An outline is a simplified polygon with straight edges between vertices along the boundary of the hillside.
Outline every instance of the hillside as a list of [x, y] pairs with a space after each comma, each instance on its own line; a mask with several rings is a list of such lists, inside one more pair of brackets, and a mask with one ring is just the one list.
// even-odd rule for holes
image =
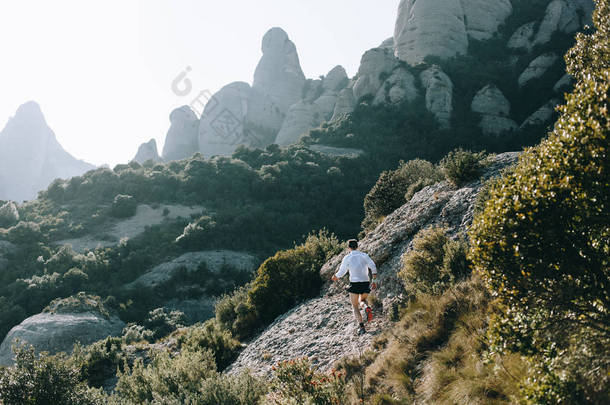
[[[180, 134], [213, 127], [211, 114], [197, 117], [186, 107], [172, 113], [172, 138], [197, 150], [166, 149], [176, 158], [156, 163], [156, 145], [150, 143], [139, 151], [153, 159], [89, 171], [81, 176], [56, 180], [32, 202], [0, 204], [0, 336], [5, 337], [0, 350], [0, 366], [0, 400], [15, 404], [35, 386], [35, 403], [69, 400], [77, 404], [345, 404], [358, 403], [387, 404], [605, 404], [609, 398], [608, 175], [610, 8], [607, 0], [599, 0], [593, 28], [574, 36], [590, 18], [590, 1], [505, 1], [453, 0], [449, 2], [402, 0], [399, 7], [394, 38], [365, 53], [357, 76], [346, 81], [339, 67], [320, 81], [303, 78], [294, 44], [283, 30], [274, 27], [263, 38], [263, 53], [253, 84], [232, 83], [220, 91], [246, 121], [262, 119], [250, 127], [257, 143], [217, 142], [204, 131], [205, 148]], [[345, 240], [359, 234], [360, 246], [379, 266], [381, 287], [370, 299], [376, 315], [366, 334], [358, 337], [343, 285], [328, 282], [345, 254]], [[341, 86], [331, 117], [302, 126], [305, 136], [277, 145], [282, 127], [312, 113], [312, 105]], [[13, 336], [27, 342], [11, 350]], [[245, 108], [253, 98], [262, 111]]]

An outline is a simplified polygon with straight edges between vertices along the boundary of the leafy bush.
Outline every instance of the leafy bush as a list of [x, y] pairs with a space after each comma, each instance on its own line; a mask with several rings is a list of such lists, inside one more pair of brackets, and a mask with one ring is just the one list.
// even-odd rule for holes
[[404, 265], [399, 274], [403, 281], [408, 292], [415, 295], [422, 293], [438, 294], [455, 282], [468, 276], [470, 271], [466, 256], [468, 245], [464, 240], [451, 240], [447, 235], [447, 229], [440, 227], [432, 227], [420, 231], [413, 240], [413, 248], [404, 254], [403, 261]]
[[264, 326], [270, 323], [279, 315], [283, 313], [301, 301], [316, 295], [322, 285], [322, 280], [318, 271], [326, 261], [341, 251], [342, 247], [337, 238], [326, 231], [321, 231], [316, 234], [310, 234], [304, 243], [289, 250], [281, 251], [269, 258], [258, 268], [256, 278], [247, 286], [238, 290], [230, 296], [223, 297], [218, 303], [216, 309], [216, 318], [221, 326], [227, 328], [239, 339], [245, 338], [254, 333], [257, 327]]
[[115, 337], [109, 337], [83, 348], [79, 345], [75, 345], [74, 351], [69, 359], [71, 363], [80, 367], [81, 373], [81, 378], [86, 378], [89, 385], [97, 388], [102, 387], [107, 380], [111, 379], [116, 375], [117, 369], [122, 370], [126, 360], [126, 357], [123, 351], [123, 339]]
[[184, 229], [183, 233], [176, 239], [176, 243], [187, 249], [192, 248], [196, 248], [208, 242], [206, 239], [212, 237], [211, 231], [216, 227], [216, 224], [210, 216], [202, 216], [194, 222], [188, 224]]
[[326, 405], [343, 404], [345, 399], [346, 383], [343, 373], [334, 371], [334, 370], [327, 374], [320, 373], [313, 369], [310, 361], [306, 358], [291, 360], [280, 362], [274, 369], [274, 377], [271, 384], [273, 394], [269, 394], [268, 402], [280, 405], [287, 404], [299, 404]]
[[8, 229], [7, 240], [14, 243], [18, 245], [30, 245], [38, 243], [41, 239], [42, 235], [40, 227], [37, 223], [31, 222], [26, 222], [22, 221]]
[[135, 215], [137, 208], [137, 202], [133, 196], [129, 195], [124, 195], [120, 194], [115, 196], [111, 208], [111, 215], [117, 218], [126, 218]]
[[19, 220], [19, 213], [17, 207], [14, 202], [10, 201], [0, 206], [0, 228], [8, 228], [16, 224]]
[[65, 357], [61, 356], [51, 357], [43, 354], [38, 359], [32, 347], [22, 347], [15, 347], [15, 365], [7, 368], [0, 368], [0, 403], [7, 405], [40, 405], [55, 404], [78, 405], [100, 405], [104, 403], [102, 393], [89, 388], [80, 378], [80, 370], [76, 367], [72, 367], [65, 361]]
[[222, 370], [228, 366], [234, 360], [241, 349], [241, 345], [238, 341], [234, 339], [229, 331], [220, 327], [215, 319], [211, 319], [201, 325], [196, 325], [187, 329], [186, 333], [179, 336], [178, 343], [182, 349], [186, 349], [194, 351], [197, 350], [208, 349], [213, 353], [216, 365], [218, 370]]
[[[491, 191], [491, 199], [482, 214], [475, 218], [471, 232], [473, 262], [491, 290], [495, 292], [504, 307], [497, 319], [496, 335], [499, 341], [498, 347], [533, 356], [540, 364], [555, 363], [554, 371], [547, 367], [547, 378], [538, 377], [531, 380], [530, 392], [549, 393], [547, 399], [534, 394], [535, 402], [553, 403], [553, 390], [545, 388], [545, 381], [556, 381], [555, 388], [576, 384], [585, 394], [586, 400], [595, 403], [602, 403], [607, 391], [599, 387], [607, 384], [608, 359], [610, 268], [610, 222], [608, 217], [610, 176], [608, 161], [610, 122], [608, 99], [610, 92], [610, 3], [606, 0], [599, 0], [594, 19], [597, 31], [589, 35], [578, 34], [576, 46], [567, 54], [568, 72], [577, 79], [574, 92], [567, 96], [567, 104], [560, 108], [561, 115], [552, 132], [540, 145], [525, 152], [514, 169], [506, 174]], [[580, 353], [571, 343], [583, 336], [596, 336], [597, 346], [606, 348], [599, 352], [587, 351], [588, 362], [602, 364], [594, 370], [586, 366], [571, 373], [561, 360]], [[564, 398], [565, 403], [577, 402], [578, 398]]]
[[164, 308], [158, 308], [150, 311], [144, 322], [144, 326], [151, 331], [153, 340], [155, 340], [168, 335], [177, 329], [184, 326], [186, 320], [185, 313], [178, 311], [169, 311]]
[[414, 193], [424, 187], [442, 180], [441, 172], [431, 163], [420, 159], [416, 159], [405, 163], [401, 162], [397, 170], [383, 172], [371, 190], [365, 197], [364, 202], [365, 216], [362, 225], [365, 230], [370, 230], [378, 223], [380, 218], [385, 216], [391, 213], [402, 205], [411, 198]]
[[141, 341], [154, 342], [154, 332], [141, 325], [133, 323], [128, 323], [125, 327], [122, 332], [122, 339], [128, 344], [136, 343]]
[[459, 148], [451, 152], [441, 160], [440, 165], [444, 174], [446, 179], [454, 185], [458, 187], [463, 185], [477, 178], [481, 173], [486, 156], [484, 152], [472, 152]]

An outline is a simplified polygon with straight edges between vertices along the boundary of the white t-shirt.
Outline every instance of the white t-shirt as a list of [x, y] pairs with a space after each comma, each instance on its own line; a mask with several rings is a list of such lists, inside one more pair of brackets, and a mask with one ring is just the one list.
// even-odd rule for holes
[[368, 269], [371, 269], [373, 274], [377, 274], [377, 269], [375, 264], [371, 258], [365, 253], [355, 250], [344, 257], [340, 266], [339, 270], [335, 275], [339, 278], [343, 277], [349, 270], [350, 276], [350, 282], [370, 282]]

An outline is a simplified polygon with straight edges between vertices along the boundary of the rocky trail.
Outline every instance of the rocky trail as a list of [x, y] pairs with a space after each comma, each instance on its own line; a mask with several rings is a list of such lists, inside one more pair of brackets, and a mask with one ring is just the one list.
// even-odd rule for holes
[[[433, 225], [445, 225], [453, 236], [466, 231], [472, 222], [475, 199], [484, 181], [500, 174], [500, 171], [516, 161], [518, 153], [504, 153], [493, 157], [481, 178], [458, 189], [454, 188], [446, 181], [427, 187], [416, 193], [412, 199], [386, 218], [376, 229], [368, 234], [360, 243], [360, 250], [368, 253], [378, 265], [380, 286], [376, 294], [376, 317], [367, 328], [367, 334], [356, 336], [356, 326], [347, 293], [343, 290], [346, 282], [325, 285], [320, 296], [304, 302], [276, 319], [266, 330], [248, 344], [227, 371], [232, 374], [249, 367], [255, 374], [266, 375], [271, 373], [272, 367], [280, 361], [307, 356], [320, 370], [329, 370], [336, 361], [347, 356], [356, 356], [370, 348], [373, 338], [387, 328], [390, 322], [389, 317], [393, 307], [400, 301], [403, 288], [397, 274], [401, 267], [403, 254], [411, 248], [412, 239], [420, 230]], [[345, 252], [328, 261], [321, 269], [322, 278], [329, 279], [338, 267]]]

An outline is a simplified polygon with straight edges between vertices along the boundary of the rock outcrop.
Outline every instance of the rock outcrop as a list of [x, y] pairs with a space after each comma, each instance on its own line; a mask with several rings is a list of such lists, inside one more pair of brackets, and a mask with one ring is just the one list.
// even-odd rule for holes
[[406, 100], [410, 102], [416, 99], [419, 94], [418, 90], [415, 84], [415, 77], [405, 68], [400, 67], [395, 69], [383, 83], [379, 89], [373, 101], [373, 105], [385, 104], [395, 104]]
[[410, 0], [401, 0], [399, 7], [394, 36], [396, 51], [396, 56], [410, 64], [422, 63], [427, 56], [435, 56], [443, 59], [466, 53], [468, 48], [468, 38], [464, 18], [464, 11], [460, 0], [428, 0], [424, 1]]
[[361, 59], [361, 61], [357, 75], [357, 79], [353, 87], [353, 96], [357, 102], [365, 96], [375, 96], [382, 85], [384, 81], [384, 74], [386, 77], [399, 65], [399, 61], [389, 50], [380, 48], [374, 48], [365, 52]]
[[536, 46], [548, 43], [556, 32], [562, 32], [567, 34], [571, 34], [588, 24], [591, 24], [591, 16], [594, 8], [594, 4], [592, 0], [553, 0], [547, 6], [544, 17], [540, 23], [534, 21], [525, 24], [518, 28], [511, 37], [508, 43], [509, 48], [517, 49], [521, 48], [530, 51]]
[[355, 109], [356, 101], [353, 94], [353, 90], [350, 88], [346, 88], [339, 93], [338, 97], [331, 120], [334, 121], [340, 119], [341, 117], [351, 113]]
[[453, 84], [451, 80], [439, 67], [435, 65], [422, 72], [420, 75], [421, 82], [426, 91], [425, 97], [427, 110], [434, 114], [439, 123], [443, 127], [449, 127], [451, 116], [453, 109]]
[[301, 99], [303, 87], [305, 83], [305, 77], [301, 69], [296, 47], [285, 31], [280, 28], [276, 27], [269, 30], [263, 37], [262, 48], [263, 55], [254, 73], [253, 88], [270, 97], [272, 101], [283, 113], [287, 112], [289, 107]]
[[162, 160], [158, 153], [157, 149], [156, 140], [152, 139], [147, 142], [142, 144], [139, 148], [137, 153], [133, 160], [139, 163], [143, 163], [151, 159], [154, 162], [161, 162]]
[[410, 64], [414, 65], [423, 62], [427, 56], [439, 57], [444, 59], [467, 53], [470, 38], [481, 40], [489, 39], [496, 33], [498, 28], [512, 12], [512, 6], [509, 0], [428, 0], [424, 1], [410, 0], [401, 0], [399, 7], [394, 36], [396, 56]]
[[166, 161], [178, 160], [187, 158], [199, 150], [198, 139], [198, 135], [199, 119], [189, 106], [182, 106], [172, 111], [169, 118], [171, 124], [166, 136], [162, 154], [163, 159]]
[[3, 183], [0, 187], [0, 200], [13, 200], [17, 201], [28, 200], [36, 197], [38, 191], [45, 189], [55, 178], [68, 178], [82, 174], [94, 168], [94, 166], [76, 159], [64, 150], [57, 140], [54, 133], [48, 126], [39, 106], [34, 102], [30, 101], [20, 106], [15, 115], [10, 119], [0, 134], [0, 177]]
[[38, 314], [30, 317], [11, 329], [0, 346], [0, 365], [8, 366], [12, 364], [14, 358], [12, 350], [12, 346], [16, 340], [33, 346], [36, 352], [46, 351], [52, 354], [59, 352], [71, 352], [75, 343], [79, 342], [85, 346], [106, 337], [120, 335], [125, 325], [118, 317], [103, 312], [97, 309], [95, 304], [86, 304], [81, 308], [63, 308]]
[[[425, 188], [419, 192], [407, 203], [390, 215], [360, 242], [360, 249], [368, 253], [378, 265], [380, 286], [376, 294], [382, 304], [382, 309], [376, 313], [376, 317], [368, 327], [368, 334], [357, 336], [350, 303], [342, 285], [326, 285], [319, 297], [307, 301], [278, 318], [260, 335], [247, 345], [228, 371], [233, 374], [247, 367], [260, 375], [269, 375], [273, 365], [280, 361], [306, 356], [322, 370], [327, 370], [339, 359], [352, 355], [357, 356], [371, 346], [371, 335], [376, 335], [388, 326], [386, 318], [382, 313], [387, 315], [403, 288], [397, 274], [402, 266], [402, 255], [411, 248], [413, 238], [420, 230], [433, 225], [447, 226], [452, 236], [466, 231], [472, 222], [474, 201], [481, 186], [481, 180], [476, 180], [457, 190], [453, 188], [445, 181]], [[515, 162], [517, 153], [506, 153], [494, 157], [493, 161], [484, 174], [483, 179], [499, 175], [500, 170]], [[326, 262], [321, 271], [322, 277], [327, 280], [337, 270], [345, 252]]]
[[529, 126], [532, 126], [544, 124], [550, 121], [553, 116], [556, 107], [559, 103], [559, 100], [555, 99], [552, 99], [544, 105], [537, 110], [527, 118], [524, 121], [521, 125], [521, 128], [525, 128]]
[[516, 130], [518, 126], [516, 122], [508, 118], [510, 110], [510, 103], [496, 86], [492, 85], [488, 85], [477, 92], [471, 104], [472, 111], [481, 115], [481, 119], [480, 126], [484, 134], [489, 135], [499, 135], [505, 132]]
[[518, 83], [520, 87], [524, 86], [530, 81], [538, 78], [544, 75], [550, 67], [554, 65], [558, 58], [557, 54], [551, 53], [546, 53], [535, 58], [518, 78]]

